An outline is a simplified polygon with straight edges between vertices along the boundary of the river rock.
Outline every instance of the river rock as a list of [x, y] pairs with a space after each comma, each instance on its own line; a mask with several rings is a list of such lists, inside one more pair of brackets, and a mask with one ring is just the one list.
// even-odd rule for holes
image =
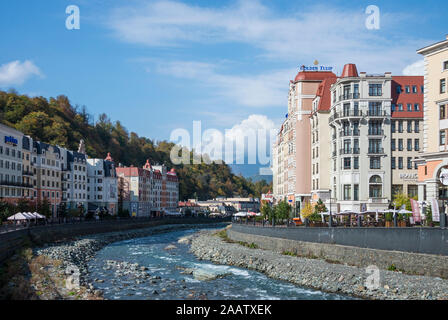
[[163, 249], [166, 250], [170, 250], [177, 249], [177, 247], [175, 245], [171, 244], [167, 246]]

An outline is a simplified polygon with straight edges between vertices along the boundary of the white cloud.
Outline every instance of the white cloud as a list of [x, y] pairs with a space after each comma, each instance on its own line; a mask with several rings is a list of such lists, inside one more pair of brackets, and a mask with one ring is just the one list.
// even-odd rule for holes
[[420, 76], [424, 75], [424, 59], [417, 61], [407, 66], [403, 69], [403, 75], [408, 76], [413, 76], [420, 75]]
[[38, 67], [28, 60], [24, 61], [23, 63], [17, 60], [9, 63], [4, 64], [0, 66], [0, 86], [20, 85], [22, 84], [33, 75], [42, 76], [41, 72]]
[[[257, 114], [252, 114], [247, 118], [236, 124], [232, 128], [227, 129], [223, 132], [215, 129], [208, 130], [208, 132], [203, 134], [202, 145], [202, 152], [210, 155], [212, 160], [223, 159], [229, 164], [235, 163], [240, 164], [254, 164], [259, 163], [264, 164], [268, 164], [270, 160], [270, 146], [272, 143], [277, 129], [275, 123], [266, 116]], [[200, 149], [197, 145], [195, 149]]]
[[213, 94], [226, 98], [239, 105], [250, 107], [261, 107], [284, 106], [287, 100], [288, 81], [291, 76], [295, 75], [296, 70], [281, 70], [273, 71], [262, 74], [238, 75], [223, 73], [218, 66], [213, 64], [191, 61], [172, 61], [170, 62], [158, 62], [155, 68], [156, 72], [183, 79], [195, 80], [208, 87], [214, 89]]
[[301, 63], [317, 59], [327, 64], [340, 65], [350, 61], [356, 63], [363, 68], [377, 68], [373, 70], [362, 70], [369, 72], [391, 71], [395, 73], [402, 70], [397, 62], [407, 63], [415, 54], [415, 50], [419, 45], [411, 42], [397, 30], [403, 20], [411, 18], [404, 14], [381, 12], [381, 30], [372, 31], [365, 27], [366, 14], [362, 5], [352, 9], [323, 6], [302, 7], [300, 12], [293, 12], [280, 16], [258, 1], [237, 1], [234, 5], [218, 8], [209, 8], [170, 1], [158, 1], [139, 7], [115, 8], [108, 20], [108, 26], [121, 41], [151, 46], [160, 46], [164, 47], [220, 43], [238, 43], [247, 44], [260, 49], [259, 56], [296, 62], [300, 59]]

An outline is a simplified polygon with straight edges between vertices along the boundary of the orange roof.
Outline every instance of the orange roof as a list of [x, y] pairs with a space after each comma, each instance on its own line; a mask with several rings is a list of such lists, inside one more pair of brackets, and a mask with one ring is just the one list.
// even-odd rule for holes
[[314, 71], [300, 71], [296, 76], [294, 82], [303, 81], [321, 81], [327, 78], [336, 78], [336, 75], [332, 72], [324, 71], [326, 72]]
[[[391, 91], [392, 101], [391, 103], [396, 105], [395, 110], [392, 114], [392, 118], [423, 118], [423, 111], [424, 95], [421, 90], [424, 82], [424, 76], [392, 76]], [[414, 110], [414, 105], [419, 103], [419, 111], [407, 111], [407, 104], [412, 104], [412, 110]], [[403, 111], [398, 111], [398, 104], [403, 104]], [[401, 93], [397, 93], [397, 87], [401, 85], [402, 91]], [[405, 89], [406, 85], [410, 87], [410, 93], [406, 93]], [[413, 93], [412, 89], [413, 85], [417, 87], [417, 93]]]
[[319, 103], [317, 109], [319, 111], [326, 111], [330, 110], [331, 106], [331, 93], [330, 89], [331, 85], [335, 83], [338, 80], [335, 78], [327, 78], [322, 81], [319, 85], [316, 95], [320, 97]]
[[341, 78], [350, 77], [358, 77], [358, 73], [356, 65], [352, 63], [348, 63], [350, 64], [345, 64], [343, 70], [341, 77]]

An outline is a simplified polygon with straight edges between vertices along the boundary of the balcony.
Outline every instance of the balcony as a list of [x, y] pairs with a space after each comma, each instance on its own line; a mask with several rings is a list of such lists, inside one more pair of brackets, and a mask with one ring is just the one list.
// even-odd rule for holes
[[368, 150], [368, 154], [384, 154], [384, 148], [369, 148]]
[[384, 130], [382, 129], [380, 130], [368, 130], [368, 135], [371, 136], [383, 136], [384, 134]]
[[345, 155], [358, 154], [360, 153], [360, 149], [358, 148], [343, 148], [345, 149], [340, 149], [340, 155]]
[[337, 101], [348, 100], [354, 99], [358, 99], [360, 98], [360, 94], [358, 93], [346, 93], [344, 94], [339, 96], [339, 100]]
[[368, 110], [367, 115], [369, 117], [385, 117], [389, 116], [389, 113], [385, 110], [378, 110], [372, 109], [374, 110]]
[[329, 123], [330, 123], [338, 119], [345, 118], [359, 118], [363, 117], [363, 112], [360, 110], [346, 110], [342, 112], [335, 112], [329, 119]]
[[7, 186], [23, 188], [33, 188], [33, 185], [25, 183], [17, 182], [8, 181], [2, 180], [4, 181], [0, 181], [0, 186]]
[[34, 176], [34, 173], [30, 171], [23, 170], [22, 173], [23, 176]]

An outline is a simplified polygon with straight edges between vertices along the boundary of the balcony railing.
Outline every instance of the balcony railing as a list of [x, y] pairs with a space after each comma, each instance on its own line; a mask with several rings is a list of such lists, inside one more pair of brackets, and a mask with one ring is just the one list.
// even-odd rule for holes
[[369, 148], [368, 151], [369, 154], [384, 154], [384, 148]]
[[387, 111], [385, 110], [368, 110], [367, 115], [370, 117], [385, 117], [389, 115]]
[[365, 114], [360, 110], [347, 110], [340, 112], [335, 112], [331, 117], [330, 115], [329, 121], [330, 123], [337, 119], [344, 118], [351, 118], [356, 117], [354, 118], [363, 117]]
[[0, 185], [3, 186], [21, 187], [22, 188], [33, 188], [33, 185], [25, 183], [2, 180], [1, 182], [0, 180]]
[[339, 96], [339, 101], [346, 100], [354, 99], [358, 99], [360, 98], [360, 94], [358, 93], [346, 93]]
[[34, 173], [30, 171], [23, 170], [22, 173], [22, 175], [27, 176], [34, 176]]
[[360, 153], [360, 149], [358, 148], [343, 148], [345, 149], [340, 149], [340, 155], [359, 154]]
[[368, 135], [372, 135], [370, 136], [377, 135], [384, 135], [384, 130], [382, 129], [380, 130], [370, 130], [368, 131]]

